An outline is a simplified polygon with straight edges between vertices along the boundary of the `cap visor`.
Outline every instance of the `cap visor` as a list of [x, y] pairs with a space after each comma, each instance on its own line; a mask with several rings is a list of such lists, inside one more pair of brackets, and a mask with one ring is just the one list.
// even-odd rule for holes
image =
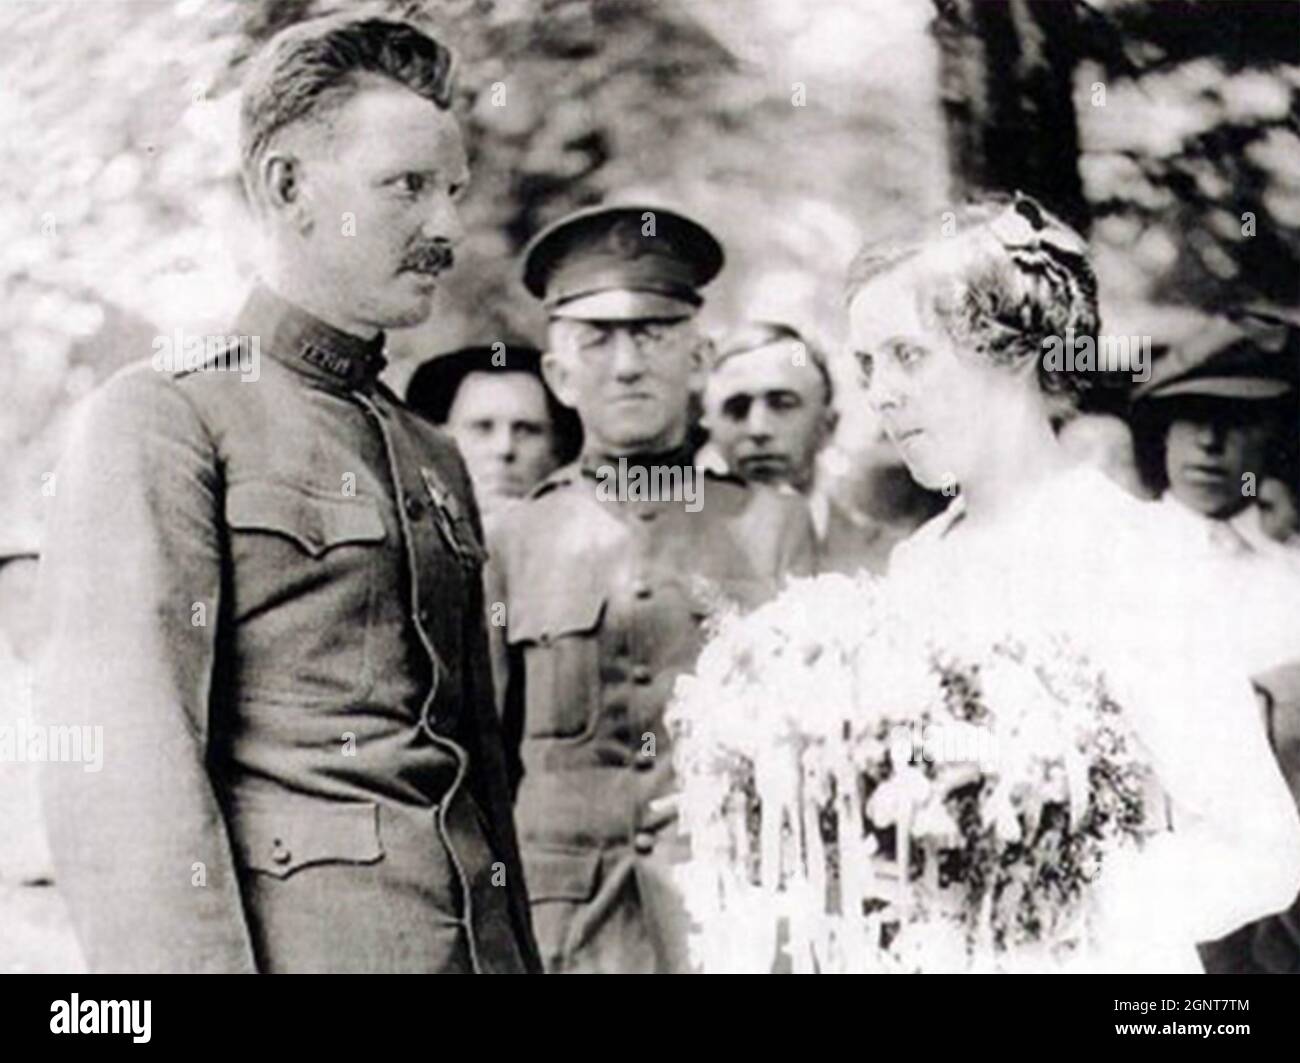
[[694, 315], [698, 306], [688, 301], [655, 292], [616, 289], [571, 298], [549, 309], [551, 317], [559, 317], [603, 321], [685, 318]]
[[1248, 377], [1205, 377], [1171, 383], [1165, 387], [1158, 387], [1135, 397], [1154, 400], [1178, 396], [1200, 395], [1231, 399], [1260, 400], [1279, 397], [1288, 393], [1292, 386], [1285, 381], [1272, 378]]

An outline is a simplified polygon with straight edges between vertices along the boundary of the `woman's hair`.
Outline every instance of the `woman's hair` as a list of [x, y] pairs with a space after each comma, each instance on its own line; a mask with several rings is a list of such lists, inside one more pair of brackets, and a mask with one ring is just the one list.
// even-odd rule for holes
[[1072, 340], [1096, 343], [1099, 318], [1096, 281], [1083, 236], [1025, 195], [989, 197], [947, 210], [926, 231], [915, 229], [903, 237], [867, 243], [853, 260], [847, 281], [846, 302], [850, 302], [868, 282], [921, 254], [934, 263], [916, 292], [922, 320], [940, 325], [962, 351], [977, 353], [998, 365], [1013, 366], [1036, 362], [1038, 383], [1045, 394], [1067, 410], [1078, 405], [1084, 392], [1109, 374], [1073, 371], [1064, 365], [1048, 366], [1045, 355], [1054, 340], [1063, 352]]

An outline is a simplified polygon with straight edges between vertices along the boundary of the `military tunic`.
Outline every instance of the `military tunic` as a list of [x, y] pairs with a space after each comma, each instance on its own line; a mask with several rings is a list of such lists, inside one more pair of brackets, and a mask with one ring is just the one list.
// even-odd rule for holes
[[[702, 505], [693, 513], [680, 501], [602, 500], [598, 489], [601, 460], [592, 458], [559, 469], [505, 516], [490, 544], [487, 606], [504, 605], [498, 648], [505, 655], [503, 709], [507, 733], [519, 750], [516, 813], [535, 928], [548, 972], [658, 972], [686, 970], [684, 916], [669, 874], [685, 851], [671, 809], [656, 800], [672, 794], [671, 741], [663, 715], [677, 676], [691, 668], [702, 645], [701, 622], [726, 601], [751, 606], [772, 595], [786, 574], [808, 574], [812, 564], [812, 531], [804, 502], [728, 478], [701, 473]], [[661, 459], [664, 465], [692, 459], [690, 453]]]
[[93, 971], [519, 971], [536, 968], [490, 682], [481, 599], [481, 548], [465, 470], [450, 442], [378, 383], [382, 345], [346, 336], [259, 288], [233, 331], [263, 355], [255, 380], [212, 364], [177, 373], [136, 366], [116, 375], [89, 401], [61, 465], [42, 568], [50, 638], [38, 675], [37, 699], [43, 723], [104, 726], [103, 772], [51, 763], [45, 774], [49, 828], [56, 869]]

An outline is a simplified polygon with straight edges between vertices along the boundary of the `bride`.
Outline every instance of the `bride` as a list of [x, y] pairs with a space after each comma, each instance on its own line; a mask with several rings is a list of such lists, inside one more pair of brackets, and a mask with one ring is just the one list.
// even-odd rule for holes
[[947, 230], [864, 248], [852, 267], [848, 292], [851, 344], [871, 404], [917, 480], [930, 488], [961, 488], [952, 505], [895, 550], [889, 580], [908, 600], [947, 603], [934, 623], [959, 635], [1010, 623], [1067, 630], [1104, 666], [1149, 760], [1159, 794], [1148, 843], [1127, 862], [1107, 866], [1097, 902], [1104, 946], [1092, 962], [1096, 970], [1199, 971], [1194, 943], [1215, 939], [1252, 920], [1290, 906], [1300, 888], [1300, 820], [1268, 745], [1244, 665], [1241, 625], [1230, 624], [1210, 578], [1186, 570], [1163, 539], [1149, 504], [1132, 498], [1095, 471], [1070, 464], [1054, 436], [1091, 377], [1044, 353], [1098, 332], [1096, 286], [1082, 237], [1029, 199], [1020, 197], [965, 206], [947, 216]]

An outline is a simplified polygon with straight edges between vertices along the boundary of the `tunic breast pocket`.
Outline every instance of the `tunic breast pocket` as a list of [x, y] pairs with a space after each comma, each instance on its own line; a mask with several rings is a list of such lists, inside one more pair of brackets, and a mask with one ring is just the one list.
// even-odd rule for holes
[[384, 555], [385, 528], [376, 499], [364, 496], [346, 497], [282, 483], [257, 481], [230, 486], [225, 504], [232, 566], [231, 585], [242, 694], [284, 694], [296, 699], [353, 695], [372, 682], [368, 644]]
[[592, 587], [559, 588], [546, 593], [525, 593], [510, 603], [507, 624], [509, 646], [522, 657], [525, 679], [525, 733], [529, 738], [578, 739], [587, 736], [599, 712], [601, 685], [599, 631], [606, 604], [604, 595]]

